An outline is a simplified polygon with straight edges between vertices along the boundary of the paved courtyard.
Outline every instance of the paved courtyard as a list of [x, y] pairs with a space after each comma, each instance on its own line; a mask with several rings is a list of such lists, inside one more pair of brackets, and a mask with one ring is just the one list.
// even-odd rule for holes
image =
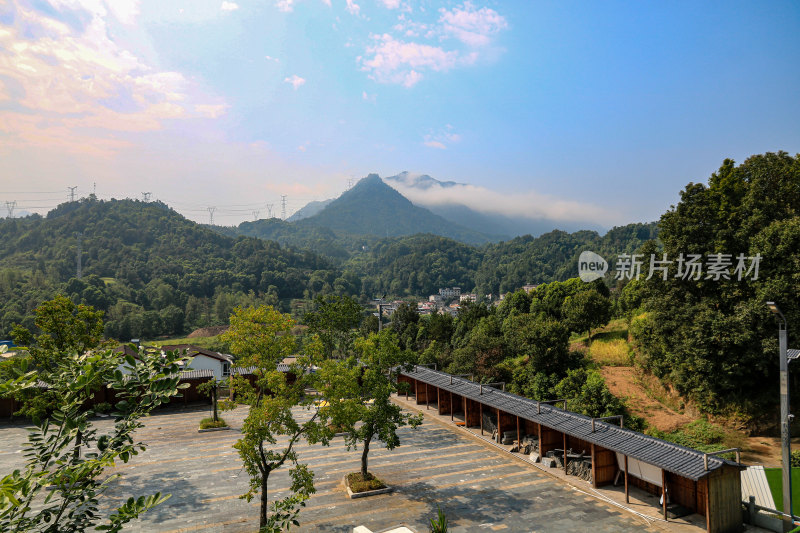
[[[428, 530], [429, 519], [435, 516], [438, 504], [446, 512], [454, 532], [489, 531], [528, 532], [606, 531], [611, 532], [640, 531], [651, 527], [642, 519], [579, 492], [560, 481], [429, 418], [417, 429], [403, 428], [400, 432], [402, 445], [391, 453], [374, 445], [370, 453], [370, 470], [397, 489], [393, 494], [350, 500], [341, 485], [342, 475], [358, 469], [360, 452], [347, 451], [339, 437], [329, 447], [300, 445], [299, 454], [315, 473], [316, 492], [300, 515], [300, 531], [350, 532], [355, 525], [365, 525], [375, 531], [404, 523], [422, 533]], [[241, 407], [224, 414], [235, 430], [197, 434], [198, 421], [209, 414], [207, 408], [161, 411], [149, 418], [137, 437], [149, 445], [147, 451], [115, 470], [122, 475], [108, 494], [114, 499], [107, 506], [132, 496], [153, 492], [172, 493], [171, 498], [125, 530], [144, 532], [252, 532], [257, 530], [257, 500], [249, 503], [237, 497], [247, 490], [247, 476], [232, 445], [237, 439], [246, 408]], [[27, 436], [23, 426], [0, 425], [0, 475], [22, 465], [21, 449]], [[288, 472], [279, 470], [270, 477], [271, 496], [283, 496], [288, 492]], [[110, 421], [102, 420], [100, 426], [110, 425]]]

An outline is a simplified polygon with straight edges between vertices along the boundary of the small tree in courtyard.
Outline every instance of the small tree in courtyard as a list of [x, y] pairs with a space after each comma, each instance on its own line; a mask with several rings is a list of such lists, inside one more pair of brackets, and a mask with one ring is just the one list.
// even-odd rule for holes
[[[219, 400], [219, 389], [227, 384], [227, 380], [217, 380], [214, 376], [211, 379], [196, 386], [199, 393], [210, 397], [212, 402], [212, 414], [210, 427], [224, 427], [228, 425], [219, 416], [219, 410], [225, 411], [235, 409], [235, 404], [229, 400]], [[204, 422], [209, 420], [205, 418]], [[201, 421], [201, 429], [203, 429], [202, 425]]]
[[[232, 378], [232, 387], [239, 398], [250, 405], [249, 413], [243, 422], [242, 437], [234, 446], [238, 451], [250, 479], [250, 489], [241, 497], [249, 501], [256, 496], [260, 497], [259, 523], [261, 532], [279, 532], [288, 530], [291, 525], [298, 525], [297, 514], [314, 491], [313, 474], [305, 464], [300, 464], [294, 447], [302, 438], [311, 443], [321, 442], [327, 444], [330, 432], [319, 422], [315, 398], [305, 394], [305, 389], [314, 386], [315, 375], [310, 371], [314, 360], [308, 355], [299, 356], [290, 366], [290, 372], [280, 372], [277, 365], [294, 353], [295, 341], [290, 332], [294, 322], [291, 317], [268, 306], [236, 308], [230, 319], [230, 328], [222, 337], [238, 357], [238, 364], [244, 367], [252, 366], [255, 379], [253, 387], [242, 377]], [[268, 484], [271, 473], [290, 464], [291, 495], [268, 505]], [[306, 345], [307, 354], [315, 355], [321, 348], [318, 343]], [[288, 437], [286, 444], [276, 447], [280, 436]]]
[[372, 479], [368, 471], [368, 456], [373, 439], [378, 438], [386, 449], [391, 450], [400, 445], [397, 429], [406, 425], [416, 427], [422, 423], [422, 415], [412, 415], [402, 410], [400, 406], [391, 401], [391, 393], [398, 391], [398, 386], [393, 377], [399, 368], [409, 364], [413, 357], [413, 353], [399, 349], [396, 335], [387, 329], [378, 334], [371, 334], [368, 338], [356, 340], [356, 350], [358, 357], [352, 356], [343, 361], [325, 361], [320, 368], [320, 388], [328, 403], [323, 412], [324, 417], [345, 432], [345, 443], [349, 449], [362, 445], [360, 474], [363, 482]]
[[[25, 466], [0, 479], [0, 531], [28, 531], [51, 532], [97, 530], [118, 531], [128, 522], [166, 499], [158, 493], [129, 500], [106, 518], [100, 514], [99, 498], [118, 476], [104, 476], [105, 469], [118, 461], [126, 462], [145, 448], [143, 443], [134, 441], [133, 432], [142, 426], [141, 418], [177, 394], [179, 389], [179, 355], [174, 351], [165, 355], [140, 353], [138, 359], [109, 351], [99, 351], [88, 354], [65, 354], [54, 360], [47, 375], [47, 387], [57, 400], [57, 406], [50, 416], [34, 419], [35, 427], [30, 433]], [[116, 394], [115, 423], [110, 432], [102, 434], [91, 422], [94, 411], [83, 406], [92, 399], [94, 383], [103, 383]], [[0, 383], [0, 397], [35, 387], [39, 374], [34, 371]], [[128, 372], [124, 373], [118, 367], [125, 361]]]

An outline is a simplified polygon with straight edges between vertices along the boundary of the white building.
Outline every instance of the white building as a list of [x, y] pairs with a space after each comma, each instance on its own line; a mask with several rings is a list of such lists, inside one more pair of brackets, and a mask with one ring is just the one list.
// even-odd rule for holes
[[440, 288], [438, 292], [440, 296], [444, 299], [459, 298], [461, 294], [461, 290], [460, 287], [454, 287], [452, 288]]

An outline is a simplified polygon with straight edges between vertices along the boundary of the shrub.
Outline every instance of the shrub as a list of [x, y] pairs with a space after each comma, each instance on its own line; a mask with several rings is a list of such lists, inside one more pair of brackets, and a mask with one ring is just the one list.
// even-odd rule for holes
[[228, 424], [220, 417], [216, 422], [210, 417], [201, 420], [200, 425], [200, 429], [208, 429], [215, 428], [228, 427]]
[[112, 408], [111, 404], [107, 402], [102, 402], [97, 404], [94, 408], [95, 412], [100, 413], [105, 413], [109, 412]]
[[386, 487], [386, 485], [379, 479], [370, 473], [367, 474], [367, 479], [363, 478], [360, 472], [352, 473], [347, 475], [347, 483], [351, 491], [355, 493], [363, 492], [373, 490], [378, 490]]

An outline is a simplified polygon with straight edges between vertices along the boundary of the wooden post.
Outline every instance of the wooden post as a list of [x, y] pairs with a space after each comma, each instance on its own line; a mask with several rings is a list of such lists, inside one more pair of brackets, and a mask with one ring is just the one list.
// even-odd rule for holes
[[500, 444], [501, 442], [501, 421], [500, 412], [499, 408], [496, 409], [497, 413], [497, 443]]
[[665, 470], [662, 469], [662, 506], [664, 518], [665, 522], [668, 520], [667, 511], [667, 494], [666, 479], [666, 475]]
[[628, 474], [628, 457], [626, 454], [624, 457], [624, 467], [625, 471], [624, 471], [625, 493], [626, 503], [630, 503], [629, 500]]
[[591, 443], [591, 450], [592, 472], [592, 484], [594, 488], [597, 488], [596, 463], [597, 464], [595, 445], [594, 443]]
[[519, 416], [517, 416], [517, 423], [518, 443], [518, 453], [520, 454], [522, 453], [521, 440], [520, 427], [520, 423]]
[[563, 437], [563, 454], [564, 470], [565, 476], [567, 473], [567, 438], [566, 433], [562, 433]]
[[[409, 387], [406, 388], [406, 399], [408, 402], [409, 396], [410, 384], [409, 382]], [[408, 383], [407, 381], [406, 383]]]
[[464, 424], [465, 429], [469, 429], [468, 406], [467, 401], [465, 397], [463, 396], [462, 395], [462, 399], [464, 411], [465, 425]]
[[429, 387], [427, 381], [425, 384], [426, 402], [426, 410], [428, 410], [429, 406]]
[[450, 402], [450, 407], [451, 421], [455, 420], [454, 419], [454, 411], [453, 396], [452, 391], [449, 392]]
[[540, 461], [543, 461], [542, 456], [543, 458], [542, 449], [542, 427], [541, 423], [537, 423], [538, 429], [537, 427], [538, 435], [538, 454], [540, 458]]
[[483, 404], [479, 402], [480, 425], [481, 433], [482, 437], [484, 433], [483, 424], [482, 410]]
[[711, 530], [710, 505], [710, 486], [709, 479], [708, 475], [705, 479], [705, 492], [706, 526], [706, 530], [709, 531]]
[[415, 404], [417, 405], [419, 404], [418, 397], [418, 381], [415, 377], [414, 381], [415, 395]]
[[442, 408], [440, 398], [440, 387], [436, 387], [437, 393], [437, 414], [441, 415], [442, 413]]

